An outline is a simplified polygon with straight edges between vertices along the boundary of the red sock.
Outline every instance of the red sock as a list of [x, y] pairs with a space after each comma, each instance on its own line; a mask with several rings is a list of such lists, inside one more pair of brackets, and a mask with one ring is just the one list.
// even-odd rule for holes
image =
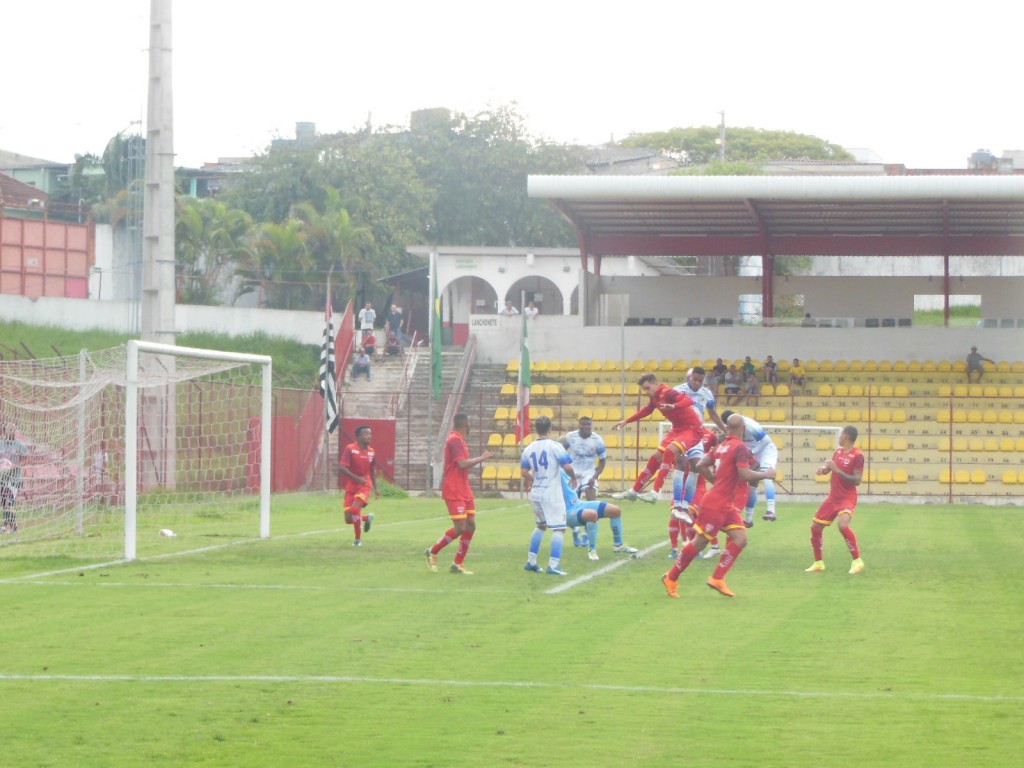
[[673, 516], [670, 516], [669, 524], [668, 528], [670, 543], [672, 549], [678, 549], [678, 545], [680, 536], [680, 521]]
[[719, 563], [714, 572], [712, 578], [719, 580], [724, 578], [735, 562], [741, 553], [743, 548], [732, 541], [728, 541], [720, 558]]
[[860, 557], [859, 549], [856, 536], [854, 532], [851, 528], [847, 527], [845, 528], [840, 528], [840, 532], [846, 541], [847, 546], [854, 560]]
[[675, 471], [675, 463], [674, 458], [671, 452], [666, 451], [664, 460], [657, 471], [653, 487], [655, 492], [660, 492], [664, 484], [669, 473]]
[[661, 457], [658, 453], [652, 455], [644, 469], [637, 478], [633, 486], [634, 492], [639, 492], [655, 473], [660, 465]]
[[361, 540], [362, 526], [362, 519], [361, 515], [353, 513], [353, 525], [355, 533], [355, 537], [356, 541]]
[[454, 528], [450, 528], [430, 549], [431, 553], [435, 555], [439, 553], [444, 548], [456, 538], [456, 532]]
[[469, 547], [475, 531], [465, 531], [460, 537], [460, 542], [458, 550], [454, 560], [454, 564], [462, 564], [468, 552]]
[[699, 554], [696, 548], [692, 542], [687, 542], [680, 552], [676, 561], [668, 573], [669, 580], [677, 580], [681, 574]]
[[815, 562], [823, 560], [823, 529], [812, 527], [811, 534], [811, 543], [814, 556]]

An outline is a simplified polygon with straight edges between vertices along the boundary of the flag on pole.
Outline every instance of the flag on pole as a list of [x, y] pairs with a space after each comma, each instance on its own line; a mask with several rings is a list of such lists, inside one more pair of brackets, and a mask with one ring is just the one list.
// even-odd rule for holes
[[432, 253], [432, 260], [430, 272], [432, 286], [433, 299], [432, 320], [430, 337], [431, 351], [431, 365], [433, 396], [435, 400], [440, 398], [443, 373], [441, 306], [438, 290], [437, 262], [436, 255]]
[[516, 442], [520, 443], [531, 431], [530, 421], [529, 402], [531, 382], [530, 357], [528, 340], [526, 316], [524, 312], [523, 317], [523, 325], [520, 363], [518, 377], [516, 422], [515, 429]]
[[333, 322], [333, 313], [329, 297], [325, 313], [325, 326], [320, 361], [319, 388], [325, 402], [325, 422], [328, 432], [332, 433], [337, 428], [339, 421], [337, 398], [337, 380], [335, 354], [335, 344]]

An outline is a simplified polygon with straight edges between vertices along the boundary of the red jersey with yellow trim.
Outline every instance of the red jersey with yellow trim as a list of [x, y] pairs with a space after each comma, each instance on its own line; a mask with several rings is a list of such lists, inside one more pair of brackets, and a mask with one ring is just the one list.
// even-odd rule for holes
[[[847, 451], [838, 448], [831, 459], [841, 471], [847, 474], [854, 474], [858, 470], [863, 470], [865, 459], [864, 455], [858, 447], [854, 446]], [[855, 502], [858, 497], [857, 486], [833, 471], [830, 475], [830, 491], [829, 498], [835, 500], [850, 500]]]
[[441, 489], [442, 498], [449, 500], [469, 500], [473, 498], [469, 480], [469, 468], [460, 468], [458, 461], [469, 459], [469, 453], [468, 446], [462, 434], [457, 431], [452, 431], [446, 441], [444, 457], [444, 471]]
[[658, 387], [647, 405], [642, 408], [635, 414], [625, 420], [629, 424], [642, 419], [653, 413], [656, 408], [672, 426], [672, 431], [687, 430], [696, 430], [699, 434], [703, 428], [703, 423], [701, 417], [697, 415], [693, 400], [689, 396], [662, 383]]
[[375, 456], [373, 447], [369, 446], [364, 450], [360, 445], [358, 441], [348, 444], [343, 450], [338, 464], [345, 467], [354, 474], [366, 480], [358, 482], [341, 472], [345, 489], [353, 489], [371, 483], [371, 471], [375, 466]]
[[727, 436], [714, 450], [716, 469], [713, 487], [704, 497], [702, 506], [724, 508], [736, 506], [739, 489], [747, 483], [739, 475], [739, 468], [749, 468], [753, 457], [751, 451], [739, 437]]

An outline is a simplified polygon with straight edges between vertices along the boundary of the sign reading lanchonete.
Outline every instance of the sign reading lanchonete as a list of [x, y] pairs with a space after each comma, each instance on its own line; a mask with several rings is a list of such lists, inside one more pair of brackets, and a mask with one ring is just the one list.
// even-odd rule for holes
[[482, 331], [491, 329], [496, 330], [509, 326], [510, 323], [513, 323], [520, 318], [513, 316], [508, 317], [501, 315], [492, 315], [470, 315], [469, 324], [471, 331]]

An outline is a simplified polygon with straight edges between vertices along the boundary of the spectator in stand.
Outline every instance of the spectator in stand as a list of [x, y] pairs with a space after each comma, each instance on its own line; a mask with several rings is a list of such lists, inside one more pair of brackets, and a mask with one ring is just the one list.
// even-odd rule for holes
[[750, 375], [756, 375], [757, 371], [756, 366], [752, 361], [750, 356], [746, 356], [740, 371], [745, 382]]
[[403, 312], [401, 307], [395, 304], [392, 304], [386, 319], [386, 330], [389, 332], [394, 332], [400, 345], [405, 345], [410, 342], [410, 338], [406, 336], [403, 330]]
[[353, 360], [352, 369], [352, 380], [355, 381], [360, 374], [365, 374], [367, 381], [371, 381], [371, 359], [365, 350], [361, 350]]
[[735, 364], [729, 366], [723, 380], [723, 384], [726, 401], [726, 404], [731, 404], [735, 401], [731, 398], [738, 398], [741, 394], [743, 386], [743, 380], [742, 375], [736, 368]]
[[515, 306], [513, 304], [511, 299], [506, 299], [504, 306], [498, 310], [498, 314], [503, 315], [510, 315], [508, 316], [518, 315], [519, 313]]
[[401, 353], [401, 345], [398, 336], [394, 330], [390, 330], [387, 335], [385, 351], [387, 355], [396, 356]]
[[763, 365], [763, 370], [765, 383], [775, 386], [778, 384], [778, 365], [773, 359], [773, 355], [768, 355]]
[[376, 313], [371, 302], [367, 302], [364, 308], [359, 311], [358, 316], [358, 321], [362, 335], [364, 336], [368, 333], [372, 333], [376, 318]]
[[719, 383], [723, 383], [725, 375], [728, 371], [728, 366], [725, 365], [722, 358], [717, 358], [715, 364], [712, 369], [712, 374], [717, 378]]
[[361, 344], [362, 350], [366, 352], [366, 354], [372, 357], [376, 352], [376, 346], [377, 342], [376, 337], [372, 330], [364, 335]]
[[535, 304], [532, 300], [524, 310], [523, 313], [527, 318], [532, 319], [536, 317], [539, 313], [539, 309], [535, 305]]
[[980, 382], [984, 372], [984, 362], [995, 364], [995, 361], [982, 356], [977, 350], [977, 346], [972, 346], [970, 352], [965, 359], [967, 364], [966, 373], [968, 383], [972, 383], [972, 372], [977, 372], [977, 381]]
[[790, 386], [794, 388], [797, 387], [804, 388], [806, 383], [806, 370], [800, 363], [799, 358], [794, 358], [790, 368]]
[[744, 384], [742, 392], [740, 396], [737, 400], [737, 404], [744, 402], [755, 405], [759, 402], [760, 388], [760, 382], [756, 374], [756, 372], [748, 376]]
[[801, 327], [816, 327], [816, 324], [810, 313], [805, 313], [804, 317], [801, 323]]

